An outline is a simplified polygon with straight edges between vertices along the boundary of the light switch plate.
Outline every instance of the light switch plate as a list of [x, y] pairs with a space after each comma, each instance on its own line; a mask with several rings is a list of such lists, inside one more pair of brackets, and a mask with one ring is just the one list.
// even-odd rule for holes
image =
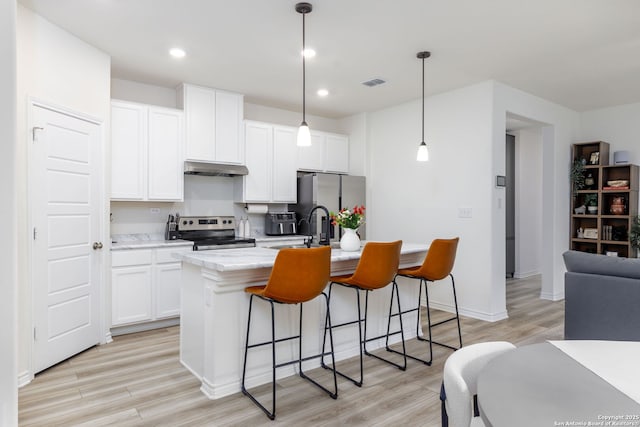
[[468, 207], [459, 207], [458, 210], [458, 217], [461, 218], [472, 218], [472, 208]]
[[153, 214], [160, 214], [160, 208], [150, 208], [150, 213]]

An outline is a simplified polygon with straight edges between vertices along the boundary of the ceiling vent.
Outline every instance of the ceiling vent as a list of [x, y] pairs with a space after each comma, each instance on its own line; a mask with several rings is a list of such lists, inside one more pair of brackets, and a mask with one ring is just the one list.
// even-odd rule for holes
[[380, 85], [386, 83], [386, 81], [378, 78], [375, 78], [370, 80], [362, 82], [363, 85], [370, 87], [372, 87]]

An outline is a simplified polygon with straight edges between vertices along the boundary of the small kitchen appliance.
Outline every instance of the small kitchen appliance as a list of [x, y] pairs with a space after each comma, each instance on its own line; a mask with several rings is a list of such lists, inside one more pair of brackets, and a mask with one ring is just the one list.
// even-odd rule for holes
[[256, 247], [255, 239], [251, 238], [237, 237], [235, 233], [236, 224], [234, 216], [183, 216], [179, 218], [177, 225], [178, 228], [177, 235], [179, 239], [193, 241], [193, 251], [204, 250], [234, 248], [239, 248]]
[[284, 212], [282, 213], [267, 213], [265, 216], [265, 234], [270, 236], [281, 235], [293, 235], [297, 233], [296, 220], [296, 216], [295, 212]]

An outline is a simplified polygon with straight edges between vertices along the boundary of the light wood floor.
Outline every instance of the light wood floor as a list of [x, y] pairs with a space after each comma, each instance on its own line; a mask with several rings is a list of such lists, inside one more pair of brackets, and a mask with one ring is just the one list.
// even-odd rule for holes
[[[37, 375], [34, 381], [19, 391], [19, 422], [21, 426], [87, 425], [152, 426], [257, 426], [266, 425], [317, 426], [440, 426], [439, 392], [444, 361], [452, 351], [437, 347], [434, 352], [435, 361], [431, 367], [411, 361], [405, 373], [372, 358], [365, 358], [365, 383], [361, 389], [339, 378], [339, 398], [333, 400], [299, 377], [290, 377], [278, 382], [277, 419], [271, 422], [247, 397], [238, 394], [214, 401], [208, 400], [199, 390], [200, 383], [179, 363], [178, 328], [174, 327], [116, 337], [112, 343], [90, 349]], [[507, 302], [509, 319], [492, 323], [466, 318], [462, 319], [463, 340], [465, 344], [494, 340], [506, 340], [518, 345], [563, 338], [564, 303], [539, 300], [540, 278], [507, 281]], [[451, 322], [435, 331], [445, 342], [456, 343], [455, 324]], [[357, 359], [339, 363], [341, 367], [356, 373]], [[409, 350], [426, 350], [425, 344], [412, 341]]]

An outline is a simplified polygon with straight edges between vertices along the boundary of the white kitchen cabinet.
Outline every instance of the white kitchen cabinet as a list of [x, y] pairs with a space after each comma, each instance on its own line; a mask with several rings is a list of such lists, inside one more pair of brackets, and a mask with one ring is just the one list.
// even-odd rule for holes
[[237, 178], [236, 187], [236, 201], [241, 202], [284, 203], [295, 203], [296, 199], [296, 129], [290, 127], [280, 126], [259, 122], [245, 121], [245, 142], [246, 164], [249, 174], [245, 176]]
[[151, 304], [152, 286], [152, 249], [121, 252], [113, 252], [112, 257], [112, 326], [152, 320], [152, 308]]
[[349, 141], [347, 136], [343, 135], [316, 131], [311, 131], [311, 138], [312, 145], [309, 147], [297, 147], [297, 167], [299, 170], [324, 172], [345, 173], [349, 173]]
[[132, 249], [112, 251], [112, 327], [150, 322], [180, 316], [181, 261], [172, 257], [173, 253], [190, 251], [192, 246], [171, 246], [173, 247], [146, 249]]
[[112, 132], [111, 147], [112, 151], [111, 186], [111, 200], [160, 201], [183, 201], [183, 112], [178, 110], [121, 101], [112, 101], [112, 109], [111, 126]]
[[231, 164], [244, 164], [244, 145], [242, 139], [243, 95], [214, 89], [187, 84], [183, 84], [178, 89], [178, 105], [184, 109], [185, 119], [186, 151], [186, 160], [226, 163]]
[[144, 105], [113, 101], [111, 105], [111, 198], [125, 200], [144, 200], [146, 182], [145, 175], [145, 160], [147, 145], [147, 109]]

